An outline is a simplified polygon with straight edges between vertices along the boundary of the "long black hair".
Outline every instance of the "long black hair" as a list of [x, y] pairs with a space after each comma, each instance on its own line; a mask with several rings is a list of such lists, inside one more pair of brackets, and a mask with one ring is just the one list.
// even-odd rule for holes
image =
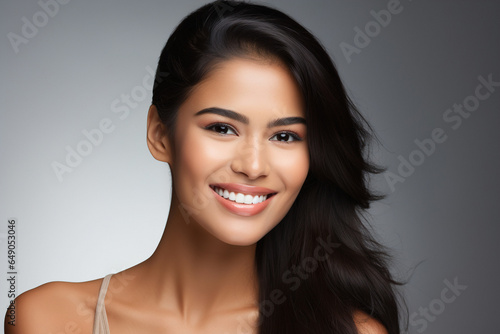
[[399, 333], [398, 301], [394, 281], [388, 268], [388, 258], [381, 245], [372, 237], [363, 223], [362, 213], [376, 197], [368, 188], [368, 175], [381, 171], [367, 159], [365, 150], [371, 133], [370, 129], [347, 95], [333, 62], [318, 40], [306, 29], [284, 13], [266, 6], [235, 1], [215, 1], [200, 8], [186, 17], [173, 32], [161, 54], [157, 69], [152, 101], [167, 129], [169, 136], [173, 139], [177, 111], [194, 87], [220, 62], [236, 57], [256, 56], [277, 59], [286, 66], [296, 81], [303, 96], [307, 125], [310, 168], [302, 188], [292, 207], [280, 223], [257, 243], [256, 264], [259, 280], [259, 305], [258, 332], [262, 334], [291, 333], [358, 333], [352, 317], [356, 311], [363, 311], [379, 321], [390, 334]]

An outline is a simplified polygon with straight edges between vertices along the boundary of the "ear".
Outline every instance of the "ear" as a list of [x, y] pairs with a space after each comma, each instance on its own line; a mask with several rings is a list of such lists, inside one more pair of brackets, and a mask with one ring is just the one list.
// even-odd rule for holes
[[165, 126], [159, 117], [157, 109], [155, 105], [151, 105], [148, 112], [147, 123], [147, 143], [149, 150], [155, 159], [163, 162], [172, 163], [172, 154], [170, 142], [168, 138], [167, 132]]

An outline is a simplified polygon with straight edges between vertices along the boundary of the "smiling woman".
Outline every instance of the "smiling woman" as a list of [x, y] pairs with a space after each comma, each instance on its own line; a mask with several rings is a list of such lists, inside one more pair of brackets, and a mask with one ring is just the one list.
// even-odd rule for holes
[[217, 1], [197, 10], [184, 19], [170, 37], [159, 59], [152, 104], [148, 114], [147, 144], [154, 158], [169, 164], [172, 175], [172, 200], [165, 230], [157, 249], [149, 259], [133, 267], [105, 278], [83, 283], [52, 282], [24, 293], [16, 301], [16, 327], [6, 325], [6, 333], [61, 332], [95, 333], [399, 333], [398, 306], [394, 290], [395, 282], [390, 275], [383, 250], [364, 228], [360, 214], [376, 197], [367, 189], [366, 176], [379, 170], [365, 159], [363, 150], [368, 137], [367, 126], [348, 98], [332, 62], [320, 43], [304, 28], [285, 14], [270, 8], [245, 2]]
[[[245, 246], [254, 245], [281, 220], [294, 202], [307, 175], [309, 164], [305, 120], [301, 95], [293, 78], [284, 67], [277, 64], [237, 58], [225, 61], [205, 79], [200, 82], [179, 108], [176, 121], [176, 131], [173, 143], [168, 143], [168, 150], [163, 146], [168, 137], [163, 140], [150, 136], [149, 146], [155, 157], [170, 164], [174, 192], [172, 210], [177, 210], [182, 203], [192, 215], [186, 223], [194, 220], [218, 239], [230, 244]], [[149, 129], [160, 129], [155, 132], [166, 136], [166, 131], [162, 131], [163, 124], [159, 119], [156, 107], [151, 106]], [[200, 198], [205, 199], [203, 206], [196, 205]]]

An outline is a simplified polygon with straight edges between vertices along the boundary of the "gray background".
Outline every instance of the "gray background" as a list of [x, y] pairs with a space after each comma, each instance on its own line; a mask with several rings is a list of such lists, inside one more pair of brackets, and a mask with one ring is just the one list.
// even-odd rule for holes
[[[132, 266], [148, 257], [157, 245], [168, 213], [170, 184], [168, 166], [155, 161], [148, 152], [145, 140], [146, 115], [151, 95], [142, 96], [143, 79], [148, 80], [163, 46], [172, 30], [183, 17], [207, 1], [72, 1], [59, 7], [55, 15], [39, 14], [44, 9], [35, 1], [2, 1], [0, 15], [1, 38], [0, 199], [1, 272], [7, 272], [6, 235], [8, 217], [18, 219], [17, 241], [18, 293], [52, 280], [85, 281]], [[495, 1], [460, 1], [400, 0], [399, 11], [385, 27], [371, 31], [370, 42], [347, 59], [340, 48], [342, 42], [354, 45], [355, 29], [376, 29], [371, 11], [385, 10], [391, 1], [298, 1], [270, 0], [265, 2], [290, 14], [317, 35], [333, 57], [352, 97], [377, 132], [380, 144], [373, 146], [374, 160], [388, 167], [388, 172], [372, 179], [374, 187], [389, 196], [371, 208], [369, 218], [380, 239], [393, 250], [395, 257], [393, 269], [399, 278], [410, 278], [404, 290], [412, 319], [410, 333], [492, 333], [498, 331], [499, 269], [497, 257], [499, 230], [498, 200], [500, 157], [498, 129], [500, 125], [500, 86], [495, 88], [455, 130], [443, 117], [453, 105], [472, 101], [480, 76], [500, 82], [499, 58], [500, 4]], [[54, 160], [64, 164], [68, 146], [74, 149], [86, 138], [82, 132], [97, 128], [103, 119], [109, 119], [113, 127], [72, 172], [64, 173], [60, 183], [52, 167]], [[413, 171], [391, 187], [387, 181], [389, 172], [397, 174], [401, 159], [415, 159], [422, 158]], [[436, 128], [442, 129], [447, 141], [436, 143], [433, 153], [423, 156], [415, 141], [428, 139]], [[8, 38], [9, 32], [22, 36], [26, 19], [33, 24], [35, 18], [40, 26], [15, 52]], [[120, 98], [133, 93], [137, 103], [128, 107], [128, 115], [113, 112], [124, 105]], [[1, 278], [1, 299], [4, 306], [8, 304], [6, 280]], [[446, 285], [455, 281], [463, 287], [455, 295]]]

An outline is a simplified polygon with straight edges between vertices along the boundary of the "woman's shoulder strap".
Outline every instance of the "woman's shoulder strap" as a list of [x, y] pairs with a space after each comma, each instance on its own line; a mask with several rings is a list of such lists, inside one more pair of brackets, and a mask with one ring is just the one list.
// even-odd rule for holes
[[93, 334], [109, 334], [109, 327], [105, 307], [105, 298], [106, 294], [112, 274], [109, 274], [103, 278], [97, 301], [94, 319]]

